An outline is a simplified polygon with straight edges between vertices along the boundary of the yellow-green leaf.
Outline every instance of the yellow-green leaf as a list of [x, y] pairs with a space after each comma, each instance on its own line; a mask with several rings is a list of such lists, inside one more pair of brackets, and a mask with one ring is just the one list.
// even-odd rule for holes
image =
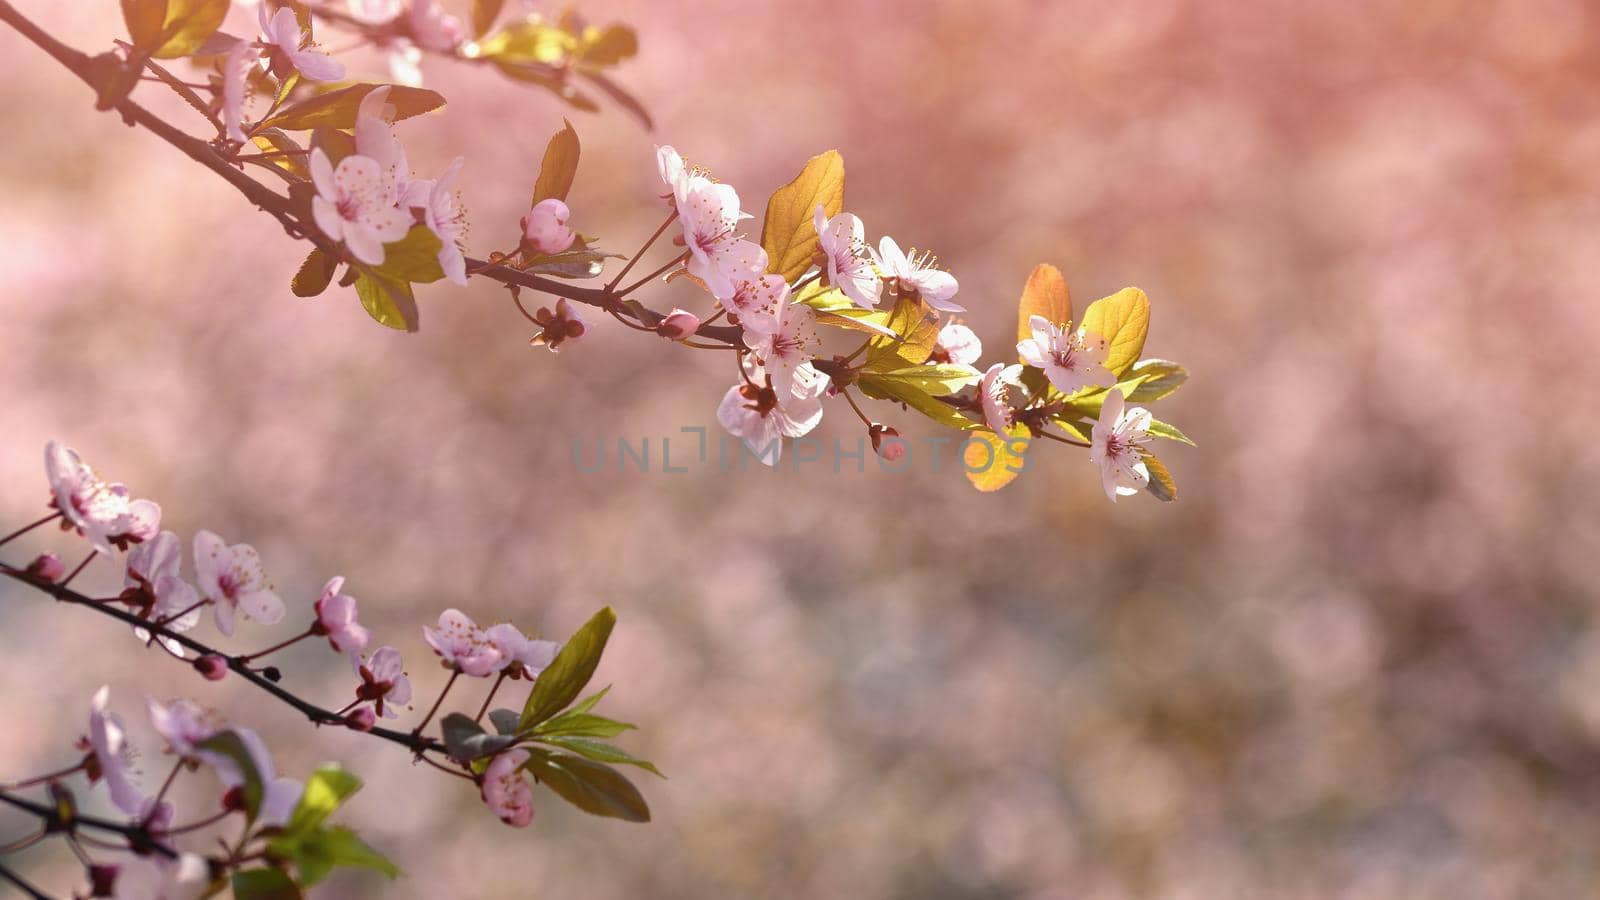
[[1176, 500], [1178, 495], [1176, 484], [1170, 472], [1156, 455], [1142, 448], [1140, 452], [1150, 477], [1146, 487], [1147, 491], [1164, 502], [1172, 502]]
[[534, 19], [511, 25], [479, 42], [478, 55], [503, 63], [516, 64], [535, 63], [547, 66], [556, 66], [565, 61], [577, 47], [577, 37], [561, 28]]
[[412, 290], [408, 283], [390, 278], [369, 270], [362, 269], [354, 285], [362, 306], [374, 320], [385, 326], [393, 329], [414, 332], [418, 329], [418, 310]]
[[156, 48], [162, 40], [167, 11], [167, 0], [121, 0], [121, 7], [130, 38], [135, 47], [148, 52]]
[[383, 264], [376, 269], [377, 273], [397, 281], [419, 283], [430, 283], [445, 277], [437, 256], [443, 243], [426, 225], [418, 224], [413, 226], [402, 240], [384, 244], [385, 258]]
[[968, 480], [981, 492], [997, 491], [1015, 480], [1026, 467], [1024, 456], [1029, 442], [1029, 430], [1020, 424], [1012, 426], [1004, 438], [987, 429], [974, 431], [964, 448], [963, 463]]
[[1143, 349], [1148, 330], [1150, 310], [1148, 298], [1143, 291], [1135, 287], [1127, 287], [1111, 296], [1096, 301], [1087, 308], [1083, 317], [1082, 328], [1106, 338], [1109, 348], [1105, 366], [1120, 379], [1138, 359]]
[[552, 136], [545, 151], [532, 198], [532, 204], [551, 198], [565, 200], [573, 184], [581, 153], [581, 146], [577, 135], [570, 123], [564, 119], [564, 128]]
[[[354, 127], [361, 100], [371, 91], [383, 85], [371, 84], [356, 84], [308, 98], [281, 110], [263, 123], [261, 127], [274, 127], [289, 131], [310, 130], [322, 127], [333, 129], [349, 129]], [[394, 117], [396, 121], [431, 111], [445, 105], [444, 97], [434, 91], [398, 85], [390, 85], [386, 104], [394, 107]]]
[[1195, 443], [1175, 426], [1152, 417], [1148, 430], [1148, 433], [1154, 436], [1187, 444], [1195, 447]]
[[290, 135], [279, 129], [263, 129], [252, 136], [252, 141], [262, 152], [277, 153], [267, 161], [284, 171], [303, 179], [310, 178], [304, 150]]
[[230, 8], [230, 0], [168, 0], [161, 32], [161, 43], [153, 49], [152, 56], [164, 59], [178, 58], [190, 55], [218, 30]]
[[893, 338], [898, 336], [888, 327], [889, 312], [859, 307], [839, 290], [831, 288], [823, 289], [818, 282], [813, 281], [802, 289], [796, 301], [808, 305], [817, 311], [817, 322], [821, 324]]
[[291, 290], [298, 297], [314, 297], [326, 290], [337, 267], [338, 260], [331, 258], [320, 249], [313, 249], [291, 281]]
[[905, 385], [933, 396], [948, 396], [976, 382], [981, 377], [969, 367], [951, 364], [934, 364], [913, 366], [880, 373], [863, 374], [860, 380], [865, 383], [869, 379], [876, 383], [893, 383]]
[[900, 295], [885, 324], [897, 337], [873, 337], [864, 368], [869, 371], [882, 372], [903, 368], [906, 364], [919, 365], [927, 361], [936, 346], [940, 329], [937, 314], [917, 295]]
[[953, 407], [915, 386], [890, 380], [880, 380], [881, 376], [873, 375], [863, 375], [855, 382], [866, 396], [881, 400], [890, 400], [902, 403], [940, 425], [965, 431], [977, 428], [981, 425], [966, 418]]
[[1172, 394], [1187, 381], [1189, 374], [1186, 368], [1174, 362], [1158, 359], [1143, 359], [1135, 363], [1131, 370], [1132, 375], [1144, 377], [1141, 383], [1126, 396], [1128, 400], [1134, 402], [1151, 402]]
[[769, 255], [769, 272], [780, 275], [792, 283], [808, 268], [819, 245], [813, 221], [815, 208], [821, 204], [829, 218], [843, 210], [845, 173], [842, 156], [834, 149], [810, 159], [796, 178], [773, 193], [767, 206], [760, 243]]
[[1018, 310], [1017, 341], [1030, 340], [1033, 334], [1028, 322], [1031, 316], [1038, 315], [1057, 325], [1064, 326], [1072, 322], [1072, 310], [1068, 286], [1061, 272], [1054, 265], [1040, 263], [1031, 273], [1021, 295]]

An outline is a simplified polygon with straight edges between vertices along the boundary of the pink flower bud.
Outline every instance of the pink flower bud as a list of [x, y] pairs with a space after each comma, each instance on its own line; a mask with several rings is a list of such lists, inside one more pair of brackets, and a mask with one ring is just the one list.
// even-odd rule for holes
[[560, 199], [551, 198], [539, 201], [521, 221], [526, 244], [539, 253], [554, 254], [567, 250], [574, 243], [575, 235], [566, 224], [571, 215], [569, 207]]
[[364, 732], [370, 731], [374, 727], [376, 720], [376, 714], [373, 708], [369, 706], [361, 706], [345, 716], [345, 725], [354, 730]]
[[195, 669], [201, 673], [207, 680], [218, 681], [226, 676], [228, 669], [227, 661], [221, 656], [216, 654], [206, 654], [197, 658], [194, 663]]
[[65, 567], [60, 558], [51, 552], [44, 552], [37, 557], [26, 567], [26, 574], [40, 580], [53, 583], [61, 579], [65, 573]]
[[701, 324], [701, 320], [694, 314], [684, 310], [675, 308], [657, 325], [656, 330], [658, 334], [670, 340], [679, 341], [686, 339], [697, 332]]
[[899, 433], [895, 428], [874, 423], [870, 427], [869, 432], [872, 445], [879, 457], [886, 462], [897, 462], [903, 459], [907, 452], [907, 443], [899, 437]]

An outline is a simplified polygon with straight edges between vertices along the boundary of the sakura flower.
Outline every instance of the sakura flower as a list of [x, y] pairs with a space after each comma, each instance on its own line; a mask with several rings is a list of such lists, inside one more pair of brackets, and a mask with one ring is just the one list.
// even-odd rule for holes
[[795, 438], [807, 434], [819, 424], [823, 416], [822, 399], [830, 384], [830, 379], [809, 364], [796, 367], [791, 374], [791, 390], [786, 396], [776, 391], [760, 364], [746, 358], [741, 364], [744, 374], [743, 382], [735, 385], [726, 393], [717, 410], [718, 422], [731, 434], [740, 438], [761, 463], [772, 467], [781, 459], [781, 437]]
[[130, 500], [128, 487], [120, 483], [107, 483], [98, 478], [90, 467], [71, 449], [51, 440], [45, 447], [45, 466], [55, 508], [60, 511], [67, 526], [74, 527], [101, 553], [111, 554], [113, 546], [123, 547], [152, 538], [159, 531], [160, 506], [149, 500]]
[[397, 18], [404, 9], [404, 0], [347, 0], [347, 9], [352, 18], [363, 24], [376, 26], [386, 24]]
[[684, 340], [694, 335], [698, 330], [701, 324], [700, 318], [692, 313], [680, 308], [675, 308], [658, 323], [655, 330], [660, 335], [670, 340], [679, 341]]
[[864, 242], [864, 225], [858, 217], [849, 213], [841, 213], [829, 219], [820, 203], [815, 210], [813, 223], [819, 239], [819, 247], [824, 256], [824, 266], [828, 283], [837, 288], [862, 308], [874, 308], [878, 302], [882, 288], [882, 283], [865, 251]]
[[472, 677], [485, 677], [504, 668], [511, 661], [500, 649], [490, 642], [485, 632], [461, 611], [451, 608], [440, 614], [437, 627], [423, 627], [425, 640], [441, 658], [445, 665]]
[[[191, 630], [199, 622], [198, 593], [181, 577], [182, 547], [179, 537], [171, 531], [162, 531], [152, 539], [137, 546], [128, 554], [124, 598], [135, 597], [142, 617], [159, 621], [170, 631], [181, 632]], [[159, 640], [171, 655], [184, 658], [183, 646], [170, 637], [158, 636]], [[150, 632], [135, 625], [134, 634], [141, 642], [150, 640]]]
[[465, 30], [460, 19], [445, 12], [438, 0], [412, 0], [408, 22], [411, 35], [422, 48], [439, 52], [450, 52], [455, 50], [465, 37]]
[[490, 762], [484, 773], [481, 786], [481, 796], [486, 805], [505, 823], [514, 827], [525, 827], [530, 824], [533, 816], [531, 788], [522, 774], [521, 767], [528, 759], [531, 753], [524, 749], [512, 749], [497, 754]]
[[658, 171], [663, 182], [669, 190], [669, 200], [675, 204], [677, 197], [685, 192], [688, 186], [688, 181], [693, 175], [678, 152], [668, 144], [656, 147]]
[[223, 63], [221, 116], [225, 135], [228, 139], [242, 144], [249, 139], [242, 129], [243, 111], [247, 85], [247, 69], [251, 62], [259, 56], [259, 50], [250, 42], [240, 41], [231, 48]]
[[204, 708], [190, 700], [179, 698], [164, 706], [153, 698], [147, 698], [147, 709], [150, 720], [156, 731], [166, 740], [169, 752], [184, 759], [199, 759], [198, 745], [215, 735], [222, 726], [221, 718], [213, 711]]
[[768, 375], [780, 401], [794, 394], [794, 373], [800, 366], [810, 366], [811, 352], [821, 343], [817, 335], [816, 314], [811, 307], [797, 303], [783, 303], [777, 307], [777, 328], [770, 333], [744, 332], [745, 345], [754, 352]]
[[534, 205], [530, 211], [521, 221], [526, 242], [540, 254], [555, 254], [567, 250], [577, 238], [567, 225], [571, 212], [566, 203], [556, 198], [547, 198]]
[[116, 867], [110, 895], [115, 900], [195, 900], [205, 895], [212, 879], [210, 866], [202, 856], [185, 852], [173, 859], [157, 854], [131, 858]]
[[299, 71], [301, 76], [312, 81], [336, 81], [344, 77], [345, 69], [343, 64], [320, 52], [305, 48], [310, 44], [309, 35], [303, 35], [300, 25], [293, 11], [287, 7], [280, 8], [269, 20], [267, 4], [261, 4], [258, 10], [263, 43], [274, 54], [275, 72], [281, 76], [288, 74], [284, 67]]
[[919, 294], [932, 308], [948, 312], [964, 312], [965, 308], [949, 300], [957, 293], [958, 283], [950, 273], [933, 267], [929, 255], [908, 255], [902, 251], [892, 237], [885, 235], [880, 240], [879, 250], [872, 255], [882, 277], [893, 280], [900, 294]]
[[982, 347], [981, 342], [970, 328], [957, 322], [951, 322], [941, 327], [933, 353], [930, 358], [930, 362], [971, 366], [975, 364], [982, 355]]
[[395, 37], [382, 44], [386, 49], [388, 64], [392, 80], [399, 84], [411, 87], [419, 87], [424, 83], [420, 65], [423, 55], [421, 49], [408, 39]]
[[684, 242], [690, 254], [687, 266], [689, 273], [706, 285], [713, 295], [719, 298], [731, 296], [733, 284], [716, 263], [716, 251], [736, 239], [735, 230], [739, 222], [748, 216], [741, 212], [738, 194], [730, 185], [716, 183], [703, 176], [690, 176], [676, 199]]
[[332, 240], [343, 241], [358, 261], [374, 266], [383, 264], [385, 256], [383, 244], [403, 239], [412, 224], [411, 213], [396, 206], [391, 188], [379, 163], [371, 158], [358, 155], [347, 156], [334, 168], [321, 147], [313, 149], [310, 158], [310, 172], [318, 193], [313, 199], [313, 216], [320, 230]]
[[313, 627], [314, 633], [327, 636], [333, 649], [350, 657], [353, 665], [359, 662], [361, 652], [370, 640], [370, 632], [357, 621], [357, 602], [355, 598], [342, 592], [344, 578], [340, 576], [328, 580], [314, 605], [316, 621]]
[[1149, 440], [1148, 431], [1152, 417], [1150, 412], [1142, 407], [1124, 408], [1125, 402], [1120, 390], [1113, 388], [1106, 393], [1099, 417], [1092, 429], [1089, 459], [1100, 467], [1103, 487], [1109, 499], [1115, 502], [1116, 497], [1136, 494], [1149, 483], [1149, 471], [1139, 452], [1141, 446]]
[[1001, 363], [995, 363], [983, 375], [979, 385], [979, 395], [985, 422], [996, 435], [1005, 435], [1015, 420], [1015, 414], [1007, 399], [1007, 385], [1015, 380], [1022, 368], [1017, 365], [1007, 366]]
[[384, 646], [376, 650], [368, 660], [354, 663], [355, 670], [363, 681], [356, 691], [357, 700], [372, 701], [378, 714], [387, 718], [396, 718], [397, 714], [392, 707], [402, 706], [411, 699], [411, 684], [403, 669], [403, 661], [400, 653], [394, 647]]
[[[388, 102], [389, 85], [381, 85], [374, 88], [364, 95], [358, 107], [354, 133], [355, 155], [366, 157], [377, 162], [381, 169], [386, 199], [391, 203], [396, 203], [410, 194], [409, 178], [410, 168], [404, 148], [394, 132], [393, 124], [396, 108]], [[423, 201], [408, 205], [424, 206]]]
[[132, 751], [127, 742], [125, 728], [120, 716], [108, 710], [109, 686], [102, 686], [93, 694], [89, 723], [89, 742], [92, 754], [89, 771], [90, 782], [104, 780], [110, 792], [113, 803], [126, 814], [135, 815], [143, 812], [146, 799], [133, 784], [130, 777], [132, 769]]
[[418, 180], [408, 184], [405, 206], [422, 208], [424, 212], [424, 223], [442, 242], [437, 258], [441, 268], [449, 280], [459, 285], [467, 284], [463, 247], [467, 229], [465, 212], [454, 189], [454, 183], [464, 163], [464, 157], [456, 157], [436, 180]]
[[1017, 352], [1028, 365], [1042, 369], [1049, 382], [1058, 390], [1069, 395], [1088, 387], [1108, 387], [1115, 383], [1115, 376], [1104, 365], [1108, 352], [1108, 343], [1103, 337], [1080, 328], [1074, 332], [1067, 326], [1058, 326], [1035, 314], [1028, 319], [1032, 337], [1017, 344]]
[[[231, 730], [242, 743], [263, 785], [263, 794], [256, 824], [261, 827], [280, 827], [287, 823], [304, 790], [303, 784], [295, 779], [277, 777], [273, 760], [260, 736], [251, 729], [234, 726]], [[199, 749], [196, 754], [216, 771], [218, 777], [230, 791], [242, 788], [246, 779], [237, 761], [230, 756], [209, 749]]]
[[547, 307], [540, 307], [534, 314], [534, 319], [542, 328], [542, 332], [530, 340], [530, 344], [537, 346], [544, 345], [553, 352], [557, 352], [562, 344], [574, 341], [582, 337], [586, 331], [586, 324], [576, 310], [564, 297], [557, 301], [554, 313]]
[[722, 278], [716, 285], [725, 292], [715, 297], [738, 321], [747, 332], [770, 333], [778, 327], [777, 310], [790, 299], [790, 287], [781, 275], [767, 274], [768, 256], [760, 245], [748, 240], [737, 240], [726, 243], [714, 253], [713, 263]]
[[213, 608], [216, 626], [223, 635], [231, 636], [234, 630], [236, 614], [242, 613], [245, 617], [264, 624], [275, 624], [283, 618], [285, 611], [284, 603], [274, 592], [261, 566], [257, 552], [248, 544], [228, 546], [222, 538], [210, 531], [202, 530], [195, 535], [194, 552], [200, 593]]
[[488, 628], [486, 638], [507, 661], [506, 673], [512, 677], [524, 676], [531, 679], [548, 666], [559, 649], [559, 645], [554, 642], [529, 638], [511, 624], [503, 623]]

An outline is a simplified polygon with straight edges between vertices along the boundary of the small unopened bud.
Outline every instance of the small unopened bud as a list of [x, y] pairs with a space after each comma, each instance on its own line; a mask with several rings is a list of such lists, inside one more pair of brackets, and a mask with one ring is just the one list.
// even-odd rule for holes
[[360, 706], [345, 716], [345, 725], [354, 730], [364, 732], [370, 731], [376, 723], [376, 714], [373, 708], [369, 706]]
[[61, 559], [53, 553], [45, 552], [36, 557], [26, 568], [26, 574], [40, 580], [53, 583], [61, 579], [65, 573], [65, 568]]
[[243, 810], [245, 808], [243, 786], [230, 787], [223, 795], [221, 799], [221, 805], [224, 810], [233, 811]]
[[225, 677], [228, 670], [227, 660], [218, 654], [206, 654], [197, 658], [193, 665], [207, 680], [218, 681]]
[[883, 461], [890, 462], [897, 462], [903, 459], [907, 452], [907, 443], [899, 437], [899, 433], [895, 428], [875, 423], [868, 428], [873, 449]]
[[525, 245], [541, 254], [555, 254], [567, 250], [575, 242], [575, 234], [566, 226], [571, 214], [569, 207], [560, 199], [551, 198], [539, 201], [521, 221]]
[[656, 332], [663, 337], [675, 341], [681, 341], [695, 334], [701, 325], [701, 320], [694, 314], [684, 310], [674, 308], [656, 327]]
[[94, 864], [89, 866], [88, 871], [90, 881], [91, 897], [114, 897], [114, 884], [119, 870], [117, 865], [103, 864]]
[[268, 666], [260, 670], [260, 674], [269, 681], [273, 683], [278, 683], [281, 679], [281, 671], [275, 666]]

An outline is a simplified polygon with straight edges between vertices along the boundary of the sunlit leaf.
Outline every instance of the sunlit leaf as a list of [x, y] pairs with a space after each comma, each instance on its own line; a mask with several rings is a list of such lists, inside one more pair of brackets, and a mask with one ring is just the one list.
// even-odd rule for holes
[[530, 258], [522, 268], [526, 272], [572, 280], [578, 280], [598, 277], [604, 270], [604, 260], [626, 258], [619, 254], [589, 249], [571, 249], [560, 253], [543, 255]]
[[532, 18], [525, 21], [514, 23], [478, 42], [477, 55], [503, 63], [536, 63], [548, 66], [555, 66], [565, 61], [578, 47], [578, 38], [560, 27]]
[[782, 276], [792, 283], [809, 267], [819, 245], [814, 225], [814, 212], [819, 203], [830, 217], [843, 210], [845, 174], [843, 159], [837, 150], [830, 150], [809, 160], [796, 178], [773, 193], [767, 205], [760, 243], [769, 255], [768, 271]]
[[230, 8], [230, 0], [167, 0], [161, 42], [152, 52], [152, 56], [163, 59], [179, 58], [193, 54], [220, 27]]
[[275, 154], [267, 161], [275, 166], [302, 179], [310, 179], [305, 150], [286, 131], [275, 129], [261, 129], [252, 136], [252, 143], [264, 153]]
[[933, 396], [947, 396], [977, 382], [980, 376], [969, 367], [951, 364], [933, 364], [906, 367], [884, 372], [863, 374], [859, 379], [862, 384], [869, 380], [876, 384], [894, 383], [904, 385]]
[[231, 883], [234, 900], [299, 900], [303, 896], [300, 890], [289, 876], [279, 869], [265, 868], [256, 868], [237, 872], [232, 876]]
[[973, 431], [963, 451], [963, 463], [968, 480], [981, 492], [997, 491], [1014, 481], [1026, 467], [1024, 455], [1030, 442], [1028, 429], [1020, 424], [1012, 426], [1004, 438], [987, 429]]
[[564, 128], [553, 135], [547, 145], [533, 193], [532, 204], [551, 198], [565, 200], [573, 184], [581, 155], [581, 147], [578, 136], [569, 121], [564, 120]]
[[592, 814], [635, 822], [649, 822], [650, 814], [647, 804], [637, 788], [615, 768], [570, 754], [549, 752], [537, 747], [530, 747], [531, 755], [524, 768], [574, 806]]
[[569, 710], [546, 720], [533, 728], [529, 733], [537, 735], [557, 735], [610, 738], [635, 728], [632, 724], [618, 721], [586, 711]]
[[1150, 435], [1187, 444], [1195, 447], [1194, 441], [1187, 437], [1175, 426], [1152, 417], [1148, 431]]
[[1129, 287], [1091, 304], [1086, 310], [1081, 324], [1088, 331], [1102, 336], [1108, 341], [1109, 349], [1105, 366], [1120, 379], [1138, 359], [1143, 349], [1149, 326], [1150, 305], [1145, 293], [1137, 288]]
[[373, 319], [389, 328], [414, 332], [419, 328], [419, 313], [411, 287], [408, 283], [387, 277], [362, 267], [354, 285], [362, 305]]
[[360, 778], [335, 764], [327, 764], [318, 768], [307, 780], [300, 799], [282, 833], [289, 837], [310, 832], [319, 827], [347, 799], [361, 788], [362, 782]]
[[156, 48], [163, 38], [163, 26], [166, 20], [167, 8], [167, 0], [121, 0], [121, 7], [132, 45], [141, 50], [148, 52]]
[[1158, 359], [1145, 359], [1137, 361], [1130, 370], [1131, 374], [1146, 376], [1144, 381], [1126, 397], [1131, 402], [1151, 402], [1172, 394], [1187, 381], [1189, 374], [1186, 368], [1174, 362]]
[[567, 706], [578, 696], [593, 674], [616, 620], [615, 612], [608, 606], [599, 611], [564, 644], [550, 665], [540, 673], [524, 706], [521, 725], [524, 730], [547, 719]]
[[1038, 264], [1031, 273], [1023, 289], [1018, 309], [1017, 341], [1032, 339], [1032, 332], [1029, 322], [1031, 316], [1038, 315], [1057, 325], [1066, 325], [1072, 321], [1072, 310], [1068, 286], [1061, 272], [1055, 266], [1048, 264]]
[[319, 248], [314, 248], [291, 280], [291, 290], [298, 297], [314, 297], [326, 290], [339, 263], [336, 259], [330, 257]]
[[401, 282], [430, 283], [445, 277], [437, 256], [443, 244], [439, 237], [425, 225], [419, 224], [413, 226], [402, 240], [384, 244], [385, 257], [383, 264], [375, 269], [376, 273]]
[[902, 403], [940, 425], [961, 430], [977, 429], [981, 425], [965, 417], [952, 406], [938, 399], [926, 391], [903, 382], [879, 380], [882, 376], [872, 375], [861, 375], [856, 382], [864, 394], [875, 399], [890, 400]]
[[[371, 91], [383, 85], [362, 83], [349, 86], [311, 97], [282, 109], [262, 123], [262, 127], [275, 127], [290, 131], [310, 130], [319, 128], [350, 129], [354, 127], [361, 101]], [[396, 121], [425, 113], [441, 107], [446, 103], [443, 96], [431, 90], [390, 84], [387, 104], [394, 107], [394, 117]]]
[[1152, 495], [1165, 502], [1171, 502], [1176, 500], [1178, 495], [1176, 483], [1172, 476], [1160, 459], [1147, 450], [1141, 448], [1140, 452], [1142, 460], [1145, 464], [1150, 476], [1146, 489]]
[[610, 744], [589, 738], [566, 736], [552, 736], [539, 739], [541, 742], [564, 749], [588, 759], [604, 763], [633, 765], [661, 777], [665, 777], [654, 764], [634, 756]]
[[380, 872], [393, 880], [402, 873], [390, 860], [367, 844], [354, 831], [342, 826], [322, 827], [290, 845], [281, 846], [275, 841], [273, 846], [292, 860], [304, 886], [310, 887], [320, 882], [335, 868], [340, 867], [365, 869]]
[[869, 371], [877, 372], [892, 371], [909, 365], [919, 365], [927, 361], [936, 346], [940, 329], [937, 315], [918, 295], [900, 295], [892, 309], [886, 324], [898, 338], [872, 337], [864, 366]]
[[594, 26], [586, 27], [581, 34], [576, 54], [583, 65], [602, 67], [613, 66], [636, 55], [638, 51], [638, 41], [634, 30], [624, 25], [613, 24], [602, 28]]

